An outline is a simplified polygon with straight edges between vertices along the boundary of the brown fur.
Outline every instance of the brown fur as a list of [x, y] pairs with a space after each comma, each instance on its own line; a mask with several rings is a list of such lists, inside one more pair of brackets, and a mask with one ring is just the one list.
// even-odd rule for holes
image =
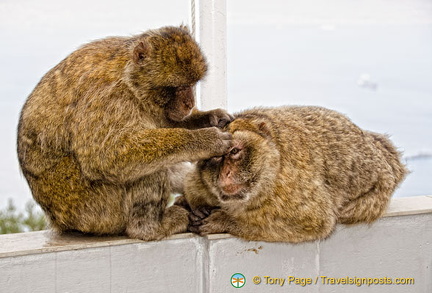
[[325, 238], [332, 232], [337, 222], [347, 224], [362, 222], [371, 223], [383, 214], [395, 189], [405, 176], [406, 170], [400, 161], [400, 155], [386, 136], [362, 130], [355, 125], [347, 118], [337, 112], [318, 107], [300, 107], [294, 106], [269, 109], [251, 109], [235, 115], [235, 120], [229, 124], [228, 129], [233, 136], [233, 150], [224, 156], [201, 161], [195, 171], [187, 177], [185, 185], [185, 196], [192, 210], [190, 230], [202, 235], [224, 232], [249, 240], [300, 242]]
[[158, 239], [187, 229], [187, 211], [177, 206], [165, 208], [170, 192], [181, 190], [177, 164], [223, 154], [231, 146], [231, 136], [212, 126], [224, 126], [232, 117], [220, 109], [204, 112], [194, 109], [193, 86], [206, 74], [207, 64], [199, 48], [185, 27], [165, 27], [131, 37], [112, 37], [92, 42], [75, 51], [47, 73], [33, 91], [22, 109], [18, 130], [18, 154], [21, 167], [34, 197], [49, 217], [52, 227], [59, 231], [76, 230], [86, 233], [103, 234], [118, 234], [125, 233], [131, 237], [147, 240]]

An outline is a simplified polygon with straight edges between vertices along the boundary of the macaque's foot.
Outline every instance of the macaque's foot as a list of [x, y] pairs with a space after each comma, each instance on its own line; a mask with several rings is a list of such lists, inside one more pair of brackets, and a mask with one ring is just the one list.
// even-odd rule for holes
[[173, 205], [182, 207], [188, 211], [191, 212], [191, 208], [184, 195], [180, 195], [175, 198], [174, 203]]
[[189, 223], [188, 217], [189, 211], [183, 207], [175, 205], [168, 208], [165, 212], [164, 217], [162, 221], [162, 226], [165, 232], [165, 236], [169, 236], [173, 234], [182, 233], [187, 232], [187, 228]]
[[189, 221], [188, 216], [189, 212], [181, 206], [175, 206], [175, 205], [166, 209], [161, 220], [159, 218], [151, 217], [147, 214], [143, 214], [143, 216], [138, 216], [131, 218], [126, 228], [126, 235], [132, 238], [139, 239], [147, 241], [160, 240], [173, 234], [182, 233], [187, 232]]

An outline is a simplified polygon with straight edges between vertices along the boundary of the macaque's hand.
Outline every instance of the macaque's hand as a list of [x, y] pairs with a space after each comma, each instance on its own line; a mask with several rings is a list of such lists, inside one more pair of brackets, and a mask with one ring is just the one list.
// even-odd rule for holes
[[188, 231], [204, 236], [209, 234], [222, 233], [228, 232], [227, 229], [228, 227], [226, 221], [227, 217], [226, 213], [217, 208], [218, 209], [212, 208], [212, 210], [208, 210], [208, 207], [203, 207], [196, 210], [189, 214], [189, 219], [190, 223], [188, 229]]
[[219, 128], [223, 128], [224, 127], [232, 121], [234, 120], [234, 117], [222, 109], [215, 109], [206, 112], [209, 118], [209, 120], [210, 126], [214, 126]]
[[205, 206], [201, 206], [194, 209], [189, 213], [189, 224], [188, 231], [199, 234], [198, 231], [198, 227], [203, 224], [203, 220], [207, 218], [212, 212], [214, 210], [219, 209], [216, 207]]
[[232, 135], [228, 132], [224, 132], [220, 129], [216, 127], [207, 127], [209, 128], [204, 128], [193, 130], [196, 136], [196, 140], [201, 142], [200, 147], [204, 148], [206, 152], [201, 159], [207, 159], [212, 157], [225, 155], [232, 147]]

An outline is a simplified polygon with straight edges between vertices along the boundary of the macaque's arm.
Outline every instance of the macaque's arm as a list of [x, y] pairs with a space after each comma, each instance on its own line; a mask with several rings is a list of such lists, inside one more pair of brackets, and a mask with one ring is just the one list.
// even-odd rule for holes
[[194, 108], [191, 114], [183, 120], [179, 122], [172, 122], [173, 127], [177, 127], [191, 129], [195, 129], [211, 127], [215, 127], [222, 128], [234, 119], [232, 115], [228, 114], [225, 110], [221, 109], [217, 109], [206, 111], [200, 111]]

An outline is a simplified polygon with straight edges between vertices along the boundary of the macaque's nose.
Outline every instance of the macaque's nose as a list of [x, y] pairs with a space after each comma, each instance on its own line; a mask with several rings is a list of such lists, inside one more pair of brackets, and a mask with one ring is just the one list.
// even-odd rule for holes
[[219, 186], [223, 194], [230, 196], [231, 195], [236, 195], [240, 193], [244, 188], [244, 184], [238, 182], [236, 166], [232, 164], [225, 164], [221, 170], [219, 177]]
[[193, 108], [195, 103], [193, 91], [191, 86], [186, 86], [184, 87], [179, 87], [177, 90], [177, 95], [185, 97], [183, 100], [183, 104], [186, 109], [189, 110]]
[[219, 178], [221, 186], [225, 186], [230, 185], [234, 183], [234, 176], [232, 168], [232, 167], [234, 167], [229, 164], [224, 164], [220, 172], [220, 176]]
[[185, 105], [188, 110], [192, 109], [194, 106], [194, 102], [192, 99], [190, 100], [185, 101], [184, 105]]

